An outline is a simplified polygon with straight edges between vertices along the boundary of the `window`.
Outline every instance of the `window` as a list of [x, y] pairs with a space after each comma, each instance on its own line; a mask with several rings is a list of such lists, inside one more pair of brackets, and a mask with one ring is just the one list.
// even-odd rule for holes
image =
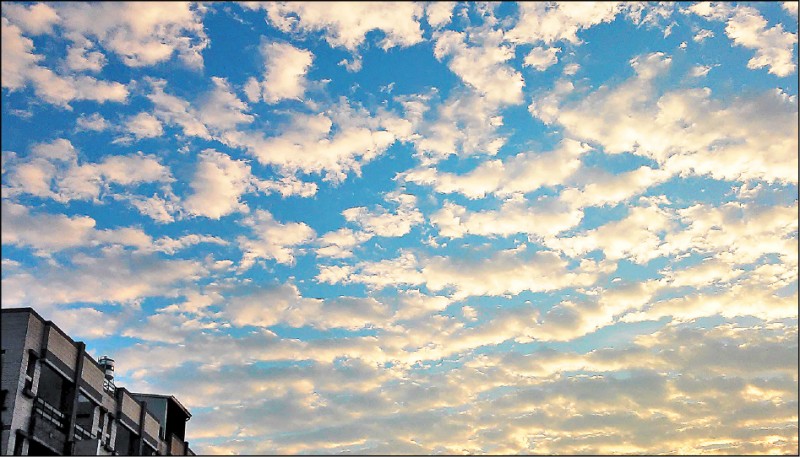
[[28, 362], [26, 370], [24, 392], [30, 396], [33, 396], [34, 376], [35, 376], [37, 357], [35, 353], [31, 349], [28, 352]]
[[107, 426], [107, 414], [105, 410], [101, 407], [100, 409], [98, 422], [99, 430], [98, 436], [101, 442], [105, 443], [105, 438]]

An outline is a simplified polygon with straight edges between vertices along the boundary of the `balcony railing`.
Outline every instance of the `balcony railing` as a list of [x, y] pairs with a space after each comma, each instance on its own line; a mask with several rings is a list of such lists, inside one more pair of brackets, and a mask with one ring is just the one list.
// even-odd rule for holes
[[[34, 405], [34, 413], [53, 425], [60, 431], [65, 432], [67, 427], [66, 420], [66, 414], [62, 412], [52, 405], [40, 397], [36, 397]], [[91, 432], [80, 425], [75, 424], [75, 440], [96, 439], [96, 435], [91, 433]]]
[[103, 387], [105, 391], [113, 395], [114, 394], [116, 389], [115, 385], [113, 381], [108, 379], [104, 379], [103, 383]]
[[186, 455], [184, 442], [174, 434], [170, 434], [169, 449], [169, 454], [174, 456], [179, 455]]
[[98, 438], [88, 430], [81, 426], [82, 425], [75, 424], [75, 440], [78, 441], [86, 439], [88, 440], [95, 439]]
[[40, 397], [36, 397], [34, 405], [34, 413], [40, 416], [45, 420], [53, 424], [60, 430], [64, 430], [65, 426], [65, 414], [50, 404]]

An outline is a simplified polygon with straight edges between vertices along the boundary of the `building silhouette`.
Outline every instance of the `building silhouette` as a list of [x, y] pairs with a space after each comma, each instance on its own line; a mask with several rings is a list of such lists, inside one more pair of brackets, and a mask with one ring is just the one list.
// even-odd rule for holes
[[194, 455], [185, 439], [185, 428], [191, 414], [174, 396], [134, 393], [114, 385], [114, 360], [104, 356], [97, 361], [86, 352], [84, 343], [74, 341], [52, 322], [45, 320], [31, 308], [2, 309], [2, 380], [0, 395], [2, 430], [0, 437], [0, 455]]

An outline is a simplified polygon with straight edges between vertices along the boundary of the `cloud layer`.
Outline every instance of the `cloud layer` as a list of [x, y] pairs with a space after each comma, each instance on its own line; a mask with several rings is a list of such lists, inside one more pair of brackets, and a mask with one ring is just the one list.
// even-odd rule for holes
[[173, 394], [193, 412], [186, 435], [196, 453], [310, 454], [722, 454], [797, 453], [798, 174], [797, 3], [772, 4], [251, 2], [177, 3], [4, 3], [2, 15], [2, 307], [31, 306], [98, 354], [111, 354], [118, 362], [118, 382], [131, 390]]

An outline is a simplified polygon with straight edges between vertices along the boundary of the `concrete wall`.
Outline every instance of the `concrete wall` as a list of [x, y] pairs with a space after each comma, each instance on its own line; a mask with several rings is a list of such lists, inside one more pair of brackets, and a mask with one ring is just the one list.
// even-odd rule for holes
[[143, 429], [145, 441], [153, 445], [157, 448], [159, 441], [159, 434], [160, 424], [156, 418], [148, 411], [147, 411], [144, 417], [144, 427]]
[[[3, 367], [3, 389], [8, 389], [7, 400], [7, 406], [8, 410], [4, 411], [3, 425], [10, 427], [2, 433], [2, 452], [6, 454], [13, 454], [18, 430], [28, 431], [30, 418], [33, 410], [33, 399], [23, 393], [26, 381], [27, 365], [33, 360], [35, 367], [33, 379], [33, 393], [37, 390], [40, 371], [40, 361], [32, 359], [31, 349], [41, 356], [41, 345], [44, 325], [34, 314], [26, 312], [5, 312], [2, 318], [2, 347], [7, 350], [3, 360], [8, 357], [9, 365]], [[5, 415], [10, 414], [8, 422]]]
[[81, 376], [81, 380], [87, 384], [83, 386], [88, 397], [98, 404], [102, 404], [102, 394], [104, 391], [103, 385], [104, 377], [104, 372], [85, 354]]
[[133, 429], [138, 431], [138, 425], [140, 421], [141, 409], [141, 405], [137, 402], [134, 399], [127, 391], [122, 391], [122, 394], [120, 398], [121, 402], [121, 412], [127, 421], [130, 421]]
[[54, 327], [50, 327], [49, 331], [47, 345], [47, 351], [55, 357], [59, 362], [64, 364], [72, 373], [63, 373], [67, 375], [74, 373], [76, 367], [77, 357], [77, 349], [73, 343]]
[[19, 418], [13, 419], [17, 394], [24, 385], [24, 378], [23, 363], [27, 363], [27, 354], [24, 354], [24, 345], [28, 327], [29, 315], [25, 313], [4, 313], [2, 321], [2, 326], [0, 334], [0, 346], [5, 351], [2, 358], [2, 378], [0, 388], [7, 391], [4, 409], [1, 414], [3, 429], [0, 438], [0, 454], [8, 455], [13, 453], [16, 431], [11, 424], [19, 424]]

